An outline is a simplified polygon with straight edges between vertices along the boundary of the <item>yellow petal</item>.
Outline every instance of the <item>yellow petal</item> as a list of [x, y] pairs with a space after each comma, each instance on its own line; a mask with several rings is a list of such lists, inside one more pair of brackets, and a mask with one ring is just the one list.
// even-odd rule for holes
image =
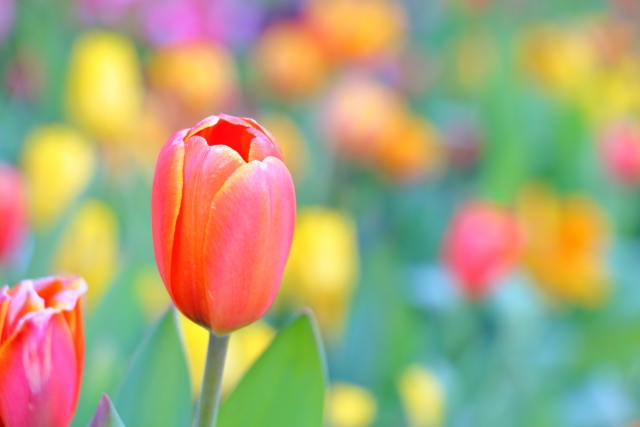
[[410, 427], [437, 427], [442, 426], [444, 420], [445, 408], [445, 398], [443, 389], [439, 381], [433, 373], [417, 365], [412, 365], [403, 372], [398, 382], [398, 387], [400, 395]]
[[327, 409], [327, 415], [330, 427], [367, 427], [371, 425], [375, 419], [377, 410], [377, 404], [373, 395], [366, 389], [355, 385], [337, 382], [332, 384], [329, 394]]

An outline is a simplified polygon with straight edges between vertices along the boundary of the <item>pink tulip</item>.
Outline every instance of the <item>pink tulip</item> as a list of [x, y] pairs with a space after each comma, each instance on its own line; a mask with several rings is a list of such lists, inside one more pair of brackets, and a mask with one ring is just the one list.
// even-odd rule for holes
[[79, 395], [84, 359], [84, 340], [80, 296], [86, 292], [87, 286], [81, 278], [48, 277], [40, 279], [22, 281], [11, 290], [6, 286], [0, 290], [0, 426], [11, 427], [67, 427], [71, 422]]
[[508, 211], [486, 202], [474, 201], [463, 206], [456, 214], [445, 238], [444, 247], [444, 261], [468, 296], [475, 298], [484, 296], [491, 288], [515, 263], [519, 256], [521, 247], [521, 234], [516, 220]]
[[253, 120], [222, 115], [208, 117], [192, 128], [179, 131], [167, 141], [160, 152], [156, 167], [152, 191], [152, 228], [156, 260], [160, 274], [174, 303], [188, 318], [220, 335], [225, 334], [258, 320], [268, 309], [276, 296], [290, 248], [295, 220], [295, 195], [291, 176], [284, 164], [282, 154], [277, 142], [268, 132]]
[[6, 165], [0, 164], [0, 264], [5, 263], [17, 250], [26, 232], [26, 197], [23, 183], [17, 171], [11, 167]]
[[600, 145], [602, 156], [602, 160], [611, 177], [622, 184], [632, 185], [636, 185], [640, 184], [640, 127], [632, 122], [623, 121], [613, 124], [606, 129], [601, 138]]

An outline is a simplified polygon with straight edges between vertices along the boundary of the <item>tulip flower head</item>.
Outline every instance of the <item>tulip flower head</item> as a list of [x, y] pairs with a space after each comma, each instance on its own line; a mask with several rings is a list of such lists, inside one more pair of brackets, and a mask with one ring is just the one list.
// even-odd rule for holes
[[256, 321], [265, 314], [276, 296], [290, 249], [295, 221], [295, 194], [291, 176], [282, 160], [282, 153], [275, 139], [261, 126], [253, 120], [222, 115], [208, 117], [192, 128], [179, 131], [169, 139], [160, 152], [156, 167], [152, 191], [152, 224], [156, 262], [165, 286], [177, 308], [188, 318], [220, 335], [225, 334]]
[[637, 125], [627, 122], [619, 122], [612, 125], [607, 128], [601, 138], [600, 147], [604, 164], [610, 176], [619, 183], [630, 185], [636, 185], [640, 183], [640, 129]]
[[25, 190], [18, 172], [10, 166], [0, 164], [0, 265], [10, 258], [17, 249], [26, 231], [26, 197]]
[[84, 340], [80, 298], [88, 288], [82, 278], [47, 277], [35, 280], [24, 280], [11, 289], [6, 285], [0, 292], [0, 425], [15, 427], [65, 427], [69, 425], [73, 416], [79, 395], [84, 359]]
[[374, 422], [377, 410], [377, 403], [375, 398], [367, 389], [351, 384], [339, 382], [332, 384], [328, 398], [328, 403], [327, 416], [330, 421], [329, 425], [333, 427], [368, 427]]
[[418, 365], [412, 365], [405, 369], [398, 381], [398, 386], [399, 392], [405, 411], [409, 427], [438, 427], [443, 425], [445, 410], [445, 393], [442, 385], [436, 376], [430, 371]]
[[460, 209], [455, 216], [445, 239], [444, 248], [444, 256], [445, 262], [459, 282], [465, 292], [473, 298], [485, 295], [496, 282], [503, 275], [512, 267], [519, 256], [521, 244], [521, 234], [515, 217], [501, 208], [485, 202], [471, 202]]

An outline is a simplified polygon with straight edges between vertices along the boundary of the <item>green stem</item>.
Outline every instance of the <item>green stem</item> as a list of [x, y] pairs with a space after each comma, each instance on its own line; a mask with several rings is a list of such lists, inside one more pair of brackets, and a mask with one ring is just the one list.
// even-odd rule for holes
[[229, 335], [219, 337], [213, 333], [210, 333], [206, 362], [201, 391], [200, 398], [195, 417], [196, 422], [195, 427], [215, 427], [220, 403], [222, 378], [229, 338]]

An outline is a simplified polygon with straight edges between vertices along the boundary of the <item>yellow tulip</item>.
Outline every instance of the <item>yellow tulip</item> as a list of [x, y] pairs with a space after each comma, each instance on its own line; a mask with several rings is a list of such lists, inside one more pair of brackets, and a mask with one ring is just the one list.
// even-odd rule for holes
[[[222, 383], [222, 389], [223, 395], [228, 395], [245, 373], [269, 345], [276, 332], [264, 321], [260, 320], [231, 334], [228, 347]], [[195, 399], [199, 393], [204, 372], [209, 336], [209, 331], [191, 321], [178, 312], [180, 329], [192, 387], [192, 392]]]
[[329, 337], [336, 337], [341, 331], [359, 275], [359, 258], [356, 226], [350, 218], [336, 211], [319, 207], [299, 209], [294, 238], [288, 262], [284, 272], [283, 283], [280, 293], [281, 304], [289, 303], [298, 306], [310, 306], [317, 317], [321, 330]]
[[34, 224], [38, 227], [49, 227], [58, 220], [66, 208], [78, 195], [84, 191], [92, 178], [97, 161], [95, 151], [91, 146], [81, 135], [71, 128], [61, 125], [48, 125], [37, 128], [28, 134], [24, 146], [21, 161], [29, 189], [30, 209]]
[[550, 294], [573, 303], [589, 306], [596, 306], [603, 302], [607, 295], [610, 281], [604, 254], [608, 231], [606, 216], [596, 204], [586, 197], [574, 195], [562, 200], [545, 187], [538, 185], [529, 185], [523, 189], [518, 202], [518, 212], [526, 234], [524, 258], [525, 266], [539, 285]]
[[134, 44], [122, 35], [104, 31], [96, 30], [81, 35], [75, 42], [72, 50], [68, 73], [66, 104], [69, 116], [88, 133], [102, 141], [116, 142], [129, 136], [138, 122], [142, 103], [143, 90], [139, 62]]
[[62, 236], [57, 248], [52, 268], [58, 272], [76, 275], [83, 277], [89, 286], [86, 296], [87, 307], [90, 312], [101, 299], [117, 271], [119, 240], [119, 229], [115, 214], [107, 204], [97, 200], [89, 200], [84, 202], [73, 216], [63, 232]]
[[290, 116], [282, 113], [272, 113], [261, 116], [258, 122], [270, 132], [277, 140], [282, 150], [285, 163], [295, 180], [303, 179], [306, 168], [308, 159], [307, 146], [306, 140], [301, 130]]
[[441, 384], [435, 375], [431, 372], [417, 365], [412, 365], [403, 372], [398, 381], [398, 388], [409, 426], [412, 427], [439, 427], [443, 425], [445, 413], [445, 394]]
[[331, 385], [328, 397], [327, 412], [328, 424], [332, 427], [367, 427], [371, 425], [375, 419], [377, 410], [377, 404], [373, 395], [366, 389], [355, 385], [337, 382]]

